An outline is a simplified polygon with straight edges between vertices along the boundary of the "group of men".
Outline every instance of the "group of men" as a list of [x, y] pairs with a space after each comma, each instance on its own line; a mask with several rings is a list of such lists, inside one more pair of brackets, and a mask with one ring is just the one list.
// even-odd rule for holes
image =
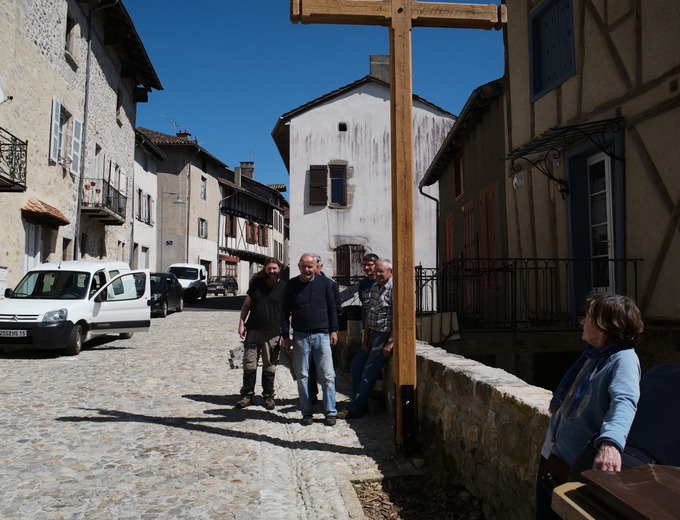
[[351, 361], [352, 383], [352, 398], [345, 409], [338, 412], [336, 408], [335, 375], [332, 349], [338, 342], [338, 318], [341, 313], [341, 305], [337, 283], [323, 274], [320, 255], [304, 253], [297, 264], [300, 274], [286, 282], [281, 279], [282, 263], [272, 257], [266, 261], [262, 274], [252, 280], [240, 313], [238, 333], [244, 339], [243, 382], [237, 407], [244, 408], [252, 404], [255, 389], [258, 359], [262, 359], [262, 392], [265, 408], [272, 411], [275, 407], [274, 379], [280, 351], [292, 356], [292, 364], [297, 383], [303, 425], [313, 425], [313, 406], [316, 401], [317, 381], [321, 384], [324, 419], [324, 425], [334, 426], [337, 418], [349, 420], [361, 416], [367, 411], [369, 397], [386, 361], [391, 355], [393, 347], [392, 330], [392, 263], [386, 259], [381, 260], [374, 254], [364, 255], [362, 265], [365, 276], [359, 284], [359, 296], [362, 306], [363, 337], [361, 346]]

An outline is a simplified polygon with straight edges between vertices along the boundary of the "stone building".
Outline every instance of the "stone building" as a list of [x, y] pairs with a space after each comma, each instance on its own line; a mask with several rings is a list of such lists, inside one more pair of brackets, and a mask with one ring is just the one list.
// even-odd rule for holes
[[285, 262], [286, 241], [283, 216], [287, 203], [278, 190], [264, 185], [254, 180], [254, 164], [246, 161], [233, 170], [203, 147], [185, 130], [172, 135], [138, 127], [138, 134], [159, 150], [165, 159], [156, 163], [157, 195], [154, 205], [156, 209], [154, 226], [157, 242], [155, 270], [164, 271], [173, 263], [191, 263], [204, 265], [209, 275], [229, 275], [237, 277], [241, 292], [247, 291], [249, 278], [258, 271], [266, 258], [273, 256]]
[[234, 171], [233, 181], [227, 180], [221, 182], [223, 197], [220, 203], [219, 259], [221, 273], [238, 277], [240, 293], [245, 293], [248, 287], [248, 282], [263, 266], [265, 261], [270, 257], [278, 259], [284, 266], [288, 266], [288, 235], [285, 215], [289, 205], [281, 193], [286, 189], [285, 185], [264, 185], [254, 179], [255, 165], [251, 162], [242, 162]]
[[0, 170], [0, 268], [5, 270], [8, 286], [12, 287], [33, 264], [49, 260], [84, 258], [106, 258], [130, 261], [131, 233], [131, 179], [134, 158], [136, 103], [147, 101], [149, 91], [162, 87], [123, 3], [101, 4], [86, 0], [5, 0], [0, 5], [0, 60], [7, 65], [0, 70], [0, 143], [2, 150]]

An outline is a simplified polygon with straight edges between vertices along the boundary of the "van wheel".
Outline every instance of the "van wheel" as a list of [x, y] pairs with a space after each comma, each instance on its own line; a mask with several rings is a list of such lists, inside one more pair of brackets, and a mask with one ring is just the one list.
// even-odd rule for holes
[[201, 297], [201, 300], [204, 301], [206, 300], [207, 296], [207, 290], [206, 290]]
[[134, 333], [127, 332], [129, 333], [120, 333], [119, 336], [122, 339], [128, 339], [132, 338], [133, 334]]
[[180, 297], [179, 304], [176, 310], [178, 312], [182, 312], [184, 307], [184, 301], [183, 297]]
[[164, 318], [167, 316], [168, 312], [168, 305], [167, 301], [163, 301], [161, 307], [160, 311], [159, 313], [160, 317]]
[[72, 356], [76, 356], [81, 352], [83, 341], [83, 332], [81, 324], [76, 324], [73, 328], [71, 332], [66, 350], [66, 355]]

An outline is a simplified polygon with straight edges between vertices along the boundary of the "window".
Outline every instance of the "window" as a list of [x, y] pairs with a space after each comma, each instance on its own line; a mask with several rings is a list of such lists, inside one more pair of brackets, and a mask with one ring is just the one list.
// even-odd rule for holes
[[573, 0], [546, 0], [530, 15], [529, 24], [529, 34], [531, 69], [531, 100], [534, 101], [555, 88], [575, 74], [574, 42], [573, 25]]
[[144, 195], [143, 191], [138, 187], [136, 195], [136, 200], [135, 217], [139, 220], [143, 220], [143, 213]]
[[98, 180], [103, 180], [104, 178], [105, 162], [105, 158], [102, 149], [99, 145], [96, 145], [95, 150], [95, 165], [94, 178]]
[[207, 230], [208, 225], [207, 220], [203, 219], [204, 218], [199, 218], [198, 221], [198, 234], [199, 238], [207, 238], [208, 236], [208, 228]]
[[206, 200], [207, 196], [207, 181], [206, 177], [202, 176], [201, 177], [200, 192], [200, 196], [201, 200]]
[[[82, 152], [82, 122], [72, 117], [58, 99], [54, 98], [52, 104], [52, 113], [50, 147], [50, 154], [49, 159], [56, 164], [59, 164], [65, 167], [67, 162], [70, 173], [79, 176]], [[66, 145], [69, 122], [71, 119], [73, 122], [71, 130], [71, 140], [68, 161], [66, 159]]]
[[344, 286], [350, 286], [353, 282], [357, 281], [363, 276], [362, 259], [365, 253], [365, 248], [361, 245], [355, 245], [349, 244], [340, 246], [335, 249], [335, 265], [334, 276], [338, 284]]
[[309, 204], [313, 206], [325, 206], [327, 202], [327, 173], [328, 169], [326, 165], [311, 165], [309, 173]]
[[346, 132], [347, 130], [347, 123], [343, 122], [340, 122], [338, 125], [338, 130], [341, 132]]
[[117, 91], [116, 108], [116, 120], [120, 127], [123, 123], [123, 111], [124, 113], [123, 104], [123, 97], [122, 92], [119, 87]]
[[65, 55], [66, 59], [72, 67], [77, 67], [77, 64], [75, 60], [76, 54], [76, 47], [78, 26], [75, 17], [68, 13], [66, 20], [65, 49]]
[[330, 203], [335, 205], [346, 206], [346, 175], [347, 169], [345, 165], [331, 165], [330, 168], [331, 198]]
[[237, 217], [232, 215], [225, 215], [225, 237], [236, 237], [236, 229]]

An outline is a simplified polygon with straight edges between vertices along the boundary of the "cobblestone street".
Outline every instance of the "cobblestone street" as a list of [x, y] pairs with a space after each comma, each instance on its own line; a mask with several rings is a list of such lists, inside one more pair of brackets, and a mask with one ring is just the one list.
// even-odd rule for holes
[[[230, 352], [242, 345], [237, 331], [239, 298], [214, 297], [161, 319], [152, 319], [151, 332], [124, 340], [113, 337], [89, 343], [78, 357], [65, 357], [52, 352], [8, 351], [0, 354], [0, 519], [131, 519], [146, 518], [267, 519], [364, 518], [351, 481], [379, 478], [399, 471], [400, 462], [395, 456], [391, 419], [385, 414], [352, 422], [339, 421], [335, 427], [324, 427], [320, 408], [311, 427], [301, 426], [296, 386], [288, 370], [282, 366], [277, 373], [277, 410], [266, 411], [258, 394], [254, 406], [241, 410], [234, 407], [241, 384], [242, 370], [230, 368]], [[338, 376], [338, 404], [347, 401], [348, 381]], [[230, 302], [232, 309], [220, 308], [218, 302]]]

